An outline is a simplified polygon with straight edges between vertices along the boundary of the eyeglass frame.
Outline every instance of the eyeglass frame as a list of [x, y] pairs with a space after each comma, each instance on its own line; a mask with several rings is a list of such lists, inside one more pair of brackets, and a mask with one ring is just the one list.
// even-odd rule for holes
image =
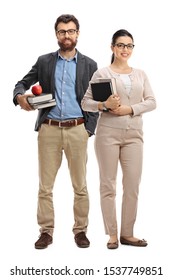
[[[67, 32], [69, 36], [71, 36], [75, 34], [75, 32], [77, 32], [79, 31], [76, 29], [67, 29], [69, 30], [59, 29], [61, 30], [56, 30], [56, 33], [60, 36], [65, 36]], [[73, 34], [69, 34], [70, 31], [73, 31], [74, 33]], [[63, 33], [60, 33], [61, 32]]]
[[[125, 49], [126, 46], [128, 50], [132, 50], [135, 46], [134, 44], [129, 44], [119, 43], [115, 43], [117, 44], [113, 44], [113, 46], [116, 46], [120, 49]], [[118, 45], [122, 45], [123, 46], [118, 46]]]

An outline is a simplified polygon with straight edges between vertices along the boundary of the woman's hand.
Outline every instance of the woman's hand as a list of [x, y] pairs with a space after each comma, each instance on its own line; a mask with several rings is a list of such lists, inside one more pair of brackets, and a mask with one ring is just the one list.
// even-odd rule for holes
[[121, 116], [125, 115], [129, 115], [133, 114], [133, 110], [132, 110], [131, 106], [124, 105], [120, 105], [119, 107], [115, 109], [110, 111], [110, 113]]
[[105, 106], [110, 109], [112, 110], [116, 110], [120, 105], [120, 97], [118, 95], [112, 94], [114, 95], [110, 95], [109, 97], [105, 102]]

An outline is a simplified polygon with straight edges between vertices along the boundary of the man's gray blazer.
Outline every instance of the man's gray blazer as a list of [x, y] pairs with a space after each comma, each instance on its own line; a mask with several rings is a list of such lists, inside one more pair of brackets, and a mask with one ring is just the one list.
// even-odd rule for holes
[[[14, 104], [17, 105], [16, 95], [23, 94], [34, 84], [38, 82], [41, 86], [44, 93], [51, 93], [55, 96], [55, 81], [54, 77], [58, 51], [40, 56], [35, 64], [29, 72], [15, 86], [13, 94], [14, 94], [13, 99]], [[77, 100], [81, 108], [81, 101], [88, 87], [91, 78], [93, 74], [97, 69], [97, 64], [95, 61], [77, 51], [77, 56], [76, 79], [76, 94]], [[82, 110], [84, 118], [86, 130], [87, 130], [94, 134], [95, 128], [97, 123], [98, 113], [84, 112]], [[44, 108], [38, 111], [38, 115], [35, 126], [35, 129], [37, 132], [41, 124], [45, 119], [47, 115], [51, 108]]]

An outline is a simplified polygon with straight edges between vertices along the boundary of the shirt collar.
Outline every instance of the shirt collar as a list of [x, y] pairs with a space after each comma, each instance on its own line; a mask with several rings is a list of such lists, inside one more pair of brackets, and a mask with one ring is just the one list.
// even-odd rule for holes
[[74, 57], [69, 59], [66, 59], [61, 55], [59, 49], [58, 51], [58, 59], [66, 60], [70, 61], [75, 60], [76, 64], [77, 62], [77, 55], [78, 51], [76, 49], [76, 53]]

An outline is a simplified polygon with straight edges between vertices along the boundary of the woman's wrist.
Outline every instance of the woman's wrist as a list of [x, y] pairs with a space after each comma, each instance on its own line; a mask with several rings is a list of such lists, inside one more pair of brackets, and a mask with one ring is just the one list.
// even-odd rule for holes
[[109, 107], [108, 109], [105, 103], [107, 102], [98, 102], [98, 110], [101, 111], [106, 111], [104, 112], [109, 111]]

